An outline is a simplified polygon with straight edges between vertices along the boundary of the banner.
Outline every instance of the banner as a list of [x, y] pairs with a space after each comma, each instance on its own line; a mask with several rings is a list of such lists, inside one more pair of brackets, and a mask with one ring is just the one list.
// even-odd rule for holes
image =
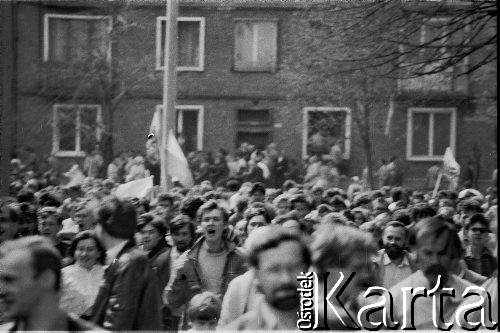
[[159, 137], [159, 136], [161, 129], [161, 123], [160, 121], [161, 117], [161, 113], [159, 109], [157, 109], [154, 114], [153, 117], [151, 124], [150, 123], [149, 135], [153, 134], [154, 136]]
[[453, 156], [453, 153], [450, 147], [447, 147], [443, 159], [443, 176], [447, 178], [450, 181], [449, 190], [455, 191], [458, 186], [458, 184], [460, 173], [460, 166]]
[[172, 131], [169, 132], [167, 147], [167, 174], [173, 178], [177, 178], [182, 185], [187, 188], [191, 188], [194, 184], [193, 177], [189, 167], [188, 162], [185, 156]]
[[143, 198], [147, 197], [149, 193], [153, 188], [153, 176], [148, 177], [140, 179], [128, 182], [129, 183], [122, 184], [117, 187], [115, 194], [118, 198], [122, 199], [139, 198]]

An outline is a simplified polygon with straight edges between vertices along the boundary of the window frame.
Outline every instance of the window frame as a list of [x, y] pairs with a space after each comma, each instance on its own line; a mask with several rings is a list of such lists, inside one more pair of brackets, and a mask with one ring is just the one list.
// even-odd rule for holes
[[[58, 103], [53, 105], [52, 124], [52, 153], [57, 157], [85, 157], [85, 152], [81, 148], [81, 138], [80, 125], [81, 127], [80, 116], [81, 108], [91, 108], [95, 107], [97, 109], [96, 122], [96, 136], [97, 142], [101, 141], [103, 129], [102, 114], [102, 106], [99, 104], [70, 104]], [[77, 115], [75, 127], [75, 151], [65, 150], [60, 150], [60, 134], [58, 126], [58, 108], [62, 107], [77, 107]]]
[[[407, 112], [407, 136], [406, 159], [409, 161], [442, 161], [444, 156], [444, 152], [440, 155], [434, 155], [434, 130], [435, 132], [434, 123], [434, 114], [450, 114], [450, 132], [449, 145], [455, 155], [456, 143], [457, 110], [455, 107], [410, 107]], [[428, 155], [413, 155], [413, 113], [425, 114], [429, 114], [429, 120]]]
[[[198, 55], [199, 61], [198, 66], [177, 66], [177, 71], [196, 71], [200, 72], [205, 70], [205, 32], [206, 28], [205, 21], [205, 17], [198, 16], [200, 17], [178, 17], [177, 20], [179, 22], [199, 22], [199, 41]], [[161, 26], [162, 22], [167, 22], [167, 16], [158, 16], [156, 19], [155, 46], [155, 69], [158, 71], [164, 71], [165, 66], [161, 66], [162, 62], [161, 55], [162, 57], [161, 46], [162, 41], [161, 30]]]
[[[414, 78], [398, 78], [397, 83], [397, 89], [399, 92], [404, 91], [420, 91], [427, 90], [422, 88], [426, 84], [424, 80], [441, 75], [450, 75], [448, 87], [445, 89], [436, 89], [438, 90], [431, 89], [431, 91], [444, 92], [453, 92], [457, 91], [456, 82], [456, 72], [461, 70], [456, 69], [461, 66], [469, 68], [469, 54], [463, 58], [462, 63], [458, 63], [448, 68], [440, 73], [426, 75]], [[429, 26], [434, 23], [445, 24], [450, 22], [452, 18], [448, 16], [435, 16], [423, 21], [422, 24], [418, 30], [418, 42], [422, 45], [428, 42], [427, 38]], [[444, 58], [447, 54], [447, 44], [450, 40], [450, 36], [447, 37], [441, 40], [441, 51]], [[404, 81], [408, 82], [409, 80], [416, 81], [424, 81], [424, 82], [418, 84], [419, 88], [415, 89], [409, 89], [408, 86]], [[464, 29], [468, 34], [470, 31], [470, 26], [468, 22], [464, 25]], [[399, 50], [402, 54], [404, 51], [404, 46], [399, 43]], [[444, 34], [448, 34], [449, 30], [449, 26], [445, 28]], [[420, 49], [420, 55], [422, 55], [426, 48]], [[430, 63], [427, 65], [431, 66], [434, 65]], [[468, 89], [468, 82], [465, 89]]]
[[[246, 72], [273, 73], [277, 71], [278, 65], [278, 58], [279, 54], [278, 50], [279, 30], [279, 18], [233, 18], [233, 42], [232, 67], [232, 71], [237, 72]], [[272, 67], [263, 67], [257, 68], [253, 67], [243, 68], [237, 68], [236, 63], [236, 31], [237, 23], [242, 21], [259, 22], [271, 22], [275, 24], [276, 30], [275, 38], [274, 43], [274, 62]]]
[[309, 112], [319, 111], [322, 112], [346, 112], [345, 125], [344, 151], [343, 158], [346, 159], [350, 159], [351, 155], [351, 139], [352, 117], [351, 109], [348, 107], [304, 107], [302, 111], [303, 115], [302, 130], [302, 158], [305, 158], [307, 155], [307, 145], [309, 133], [308, 123], [309, 119]]
[[[178, 111], [189, 110], [198, 110], [197, 121], [197, 137], [196, 150], [203, 150], [204, 121], [204, 115], [205, 111], [204, 109], [204, 105], [175, 105], [175, 111], [180, 110]], [[183, 119], [182, 112], [178, 113], [181, 115], [176, 121], [176, 125], [175, 132], [177, 133], [179, 128], [182, 128], [182, 124]], [[155, 106], [155, 111], [159, 112], [160, 116], [163, 108], [163, 104], [159, 104]], [[161, 120], [161, 115], [160, 118]]]
[[[51, 60], [49, 57], [50, 52], [49, 45], [50, 47], [49, 30], [49, 19], [52, 18], [68, 19], [85, 20], [107, 20], [107, 29], [106, 33], [110, 34], [112, 30], [112, 17], [105, 15], [83, 15], [61, 14], [56, 14], [48, 13], [44, 15], [44, 19], [43, 36], [44, 40], [43, 47], [43, 62], [47, 62]], [[111, 40], [108, 40], [106, 60], [109, 64], [111, 61]]]

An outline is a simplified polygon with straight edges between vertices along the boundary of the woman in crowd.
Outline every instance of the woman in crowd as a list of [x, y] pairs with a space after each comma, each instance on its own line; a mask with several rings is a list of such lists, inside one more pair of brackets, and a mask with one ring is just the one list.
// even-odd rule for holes
[[61, 308], [67, 311], [84, 317], [88, 315], [96, 297], [102, 282], [105, 268], [104, 264], [106, 255], [104, 248], [97, 238], [93, 231], [83, 231], [76, 235], [71, 244], [69, 252], [70, 256], [74, 258], [75, 263], [62, 269], [62, 285]]

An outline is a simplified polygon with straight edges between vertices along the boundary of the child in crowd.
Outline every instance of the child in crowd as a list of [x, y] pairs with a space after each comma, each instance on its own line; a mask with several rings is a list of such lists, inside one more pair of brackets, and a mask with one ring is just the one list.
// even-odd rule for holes
[[221, 308], [221, 302], [216, 294], [212, 292], [206, 291], [205, 292], [195, 295], [189, 303], [187, 311], [188, 321], [190, 328], [187, 332], [200, 331], [204, 331], [215, 330], [220, 316]]

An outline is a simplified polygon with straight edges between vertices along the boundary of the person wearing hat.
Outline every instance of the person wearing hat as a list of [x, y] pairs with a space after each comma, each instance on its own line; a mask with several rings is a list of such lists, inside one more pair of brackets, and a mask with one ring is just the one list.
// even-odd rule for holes
[[130, 202], [120, 200], [116, 198], [109, 198], [97, 207], [97, 224], [95, 228], [96, 235], [105, 248], [108, 267], [105, 276], [105, 280], [95, 300], [91, 317], [93, 322], [108, 330], [161, 330], [161, 306], [160, 291], [157, 277], [154, 273], [147, 256], [135, 246], [134, 236], [136, 229], [136, 210]]

